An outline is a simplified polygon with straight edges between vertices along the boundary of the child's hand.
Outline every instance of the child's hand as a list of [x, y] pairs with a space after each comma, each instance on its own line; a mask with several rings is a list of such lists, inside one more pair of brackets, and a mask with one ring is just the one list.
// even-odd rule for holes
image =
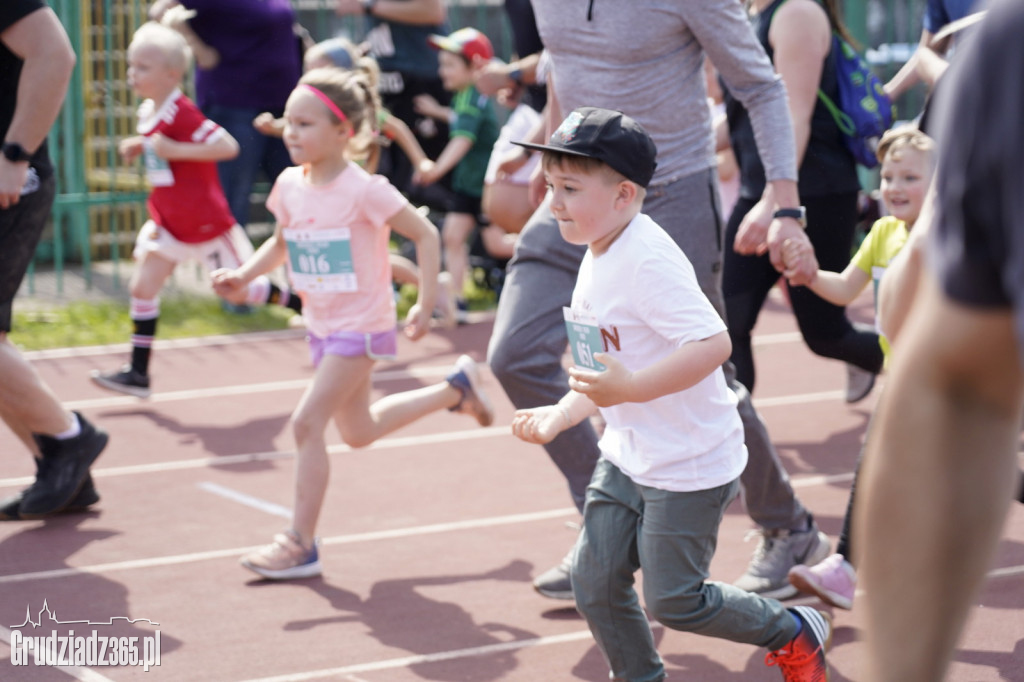
[[417, 185], [427, 185], [432, 184], [437, 181], [435, 170], [436, 165], [431, 159], [423, 159], [419, 164], [413, 175], [412, 182]]
[[517, 410], [514, 416], [512, 424], [512, 431], [514, 435], [524, 441], [535, 444], [545, 444], [551, 441], [564, 430], [570, 426], [565, 416], [563, 409], [554, 405], [550, 405], [529, 409]]
[[153, 133], [148, 139], [153, 152], [160, 158], [165, 160], [170, 159], [170, 155], [178, 143], [160, 133]]
[[512, 175], [522, 168], [530, 158], [530, 153], [524, 148], [518, 146], [513, 149], [509, 150], [502, 154], [496, 168], [496, 175], [499, 179], [507, 177]]
[[403, 331], [408, 338], [415, 341], [423, 337], [430, 330], [431, 312], [431, 308], [423, 306], [417, 301], [409, 310], [406, 320], [406, 324]]
[[[812, 284], [817, 274], [817, 263], [814, 254], [813, 247], [808, 240], [785, 239], [782, 248], [783, 276], [794, 286], [807, 286]], [[807, 263], [813, 261], [814, 267], [810, 276], [806, 275], [808, 271]]]
[[606, 353], [594, 353], [594, 359], [606, 366], [605, 370], [601, 372], [573, 367], [568, 370], [570, 378], [569, 385], [571, 389], [585, 395], [599, 407], [608, 407], [630, 401], [630, 384], [632, 380], [632, 374], [617, 359]]
[[118, 150], [119, 154], [125, 163], [131, 163], [143, 152], [144, 138], [141, 136], [135, 136], [124, 139], [118, 144]]
[[211, 272], [210, 276], [213, 290], [219, 296], [230, 303], [237, 305], [245, 304], [247, 302], [248, 290], [248, 285], [238, 276], [236, 271], [228, 268], [221, 268]]
[[270, 112], [263, 112], [253, 119], [253, 125], [256, 130], [262, 134], [269, 136], [275, 136], [280, 134], [277, 124], [277, 120]]
[[413, 97], [414, 109], [417, 113], [437, 119], [446, 119], [446, 107], [442, 107], [434, 97], [428, 94], [421, 94]]

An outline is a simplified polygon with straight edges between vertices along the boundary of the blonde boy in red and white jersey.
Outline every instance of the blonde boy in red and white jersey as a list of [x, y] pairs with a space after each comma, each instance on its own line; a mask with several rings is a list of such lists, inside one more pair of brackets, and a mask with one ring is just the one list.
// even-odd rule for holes
[[[128, 83], [143, 101], [138, 110], [137, 134], [122, 141], [118, 151], [128, 163], [142, 155], [148, 180], [152, 188], [147, 203], [150, 219], [141, 228], [132, 253], [137, 263], [130, 282], [130, 313], [133, 324], [131, 363], [119, 370], [92, 374], [93, 381], [104, 388], [141, 397], [150, 394], [149, 361], [160, 309], [159, 292], [178, 264], [194, 259], [209, 270], [238, 267], [254, 253], [248, 237], [232, 215], [218, 177], [216, 162], [236, 157], [239, 149], [236, 140], [216, 123], [206, 118], [179, 87], [190, 62], [190, 51], [183, 37], [172, 29], [150, 21], [137, 30], [128, 49]], [[275, 302], [299, 310], [299, 297], [293, 298], [263, 277], [250, 285], [244, 302]]]

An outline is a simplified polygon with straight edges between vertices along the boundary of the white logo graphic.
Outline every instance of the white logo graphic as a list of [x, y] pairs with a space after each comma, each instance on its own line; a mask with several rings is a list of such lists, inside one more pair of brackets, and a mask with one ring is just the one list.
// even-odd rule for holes
[[[114, 636], [98, 635], [95, 626], [111, 626], [122, 623], [131, 624], [142, 623], [158, 627], [160, 624], [145, 618], [132, 619], [122, 616], [111, 617], [106, 621], [76, 620], [61, 621], [45, 600], [34, 620], [30, 606], [26, 606], [25, 620], [20, 624], [11, 626], [11, 665], [16, 666], [25, 666], [33, 663], [38, 666], [142, 666], [147, 673], [151, 666], [160, 666], [160, 629], [155, 630], [152, 636]], [[76, 635], [73, 628], [65, 634], [59, 634], [55, 628], [48, 635], [32, 636], [25, 633], [43, 627], [45, 620], [54, 625], [76, 625], [93, 626], [91, 635]]]

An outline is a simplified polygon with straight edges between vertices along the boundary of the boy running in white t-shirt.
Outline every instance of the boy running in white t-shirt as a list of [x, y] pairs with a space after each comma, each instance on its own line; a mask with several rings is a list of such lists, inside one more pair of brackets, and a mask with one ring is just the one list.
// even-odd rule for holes
[[832, 636], [828, 616], [808, 607], [785, 608], [781, 603], [707, 578], [723, 513], [736, 494], [747, 457], [736, 398], [725, 382], [721, 367], [732, 347], [724, 323], [700, 289], [690, 262], [670, 237], [641, 210], [646, 187], [654, 173], [656, 149], [648, 134], [627, 115], [603, 109], [585, 107], [573, 111], [545, 145], [522, 145], [543, 151], [542, 164], [549, 188], [551, 208], [564, 240], [588, 246], [566, 316], [576, 367], [569, 370], [571, 391], [555, 405], [517, 411], [512, 432], [525, 441], [542, 445], [599, 410], [607, 425], [600, 441], [601, 457], [587, 491], [583, 523], [571, 570], [574, 597], [616, 679], [661, 681], [665, 674], [648, 621], [635, 593], [633, 573], [643, 568], [645, 603], [652, 616], [667, 627], [768, 647], [767, 665], [778, 665], [786, 681], [826, 677], [825, 650]]

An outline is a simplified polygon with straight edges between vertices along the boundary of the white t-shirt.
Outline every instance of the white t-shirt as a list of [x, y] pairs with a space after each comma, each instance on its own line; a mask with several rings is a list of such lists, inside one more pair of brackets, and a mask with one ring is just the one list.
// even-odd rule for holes
[[[664, 230], [645, 214], [638, 214], [604, 254], [596, 257], [588, 250], [581, 265], [572, 298], [573, 312], [596, 318], [609, 353], [632, 372], [652, 365], [686, 343], [706, 339], [726, 330], [724, 323], [700, 289], [690, 262]], [[603, 456], [640, 484], [670, 491], [692, 491], [708, 489], [728, 483], [742, 474], [747, 458], [742, 424], [736, 408], [737, 398], [727, 386], [722, 369], [718, 368], [691, 388], [644, 403], [627, 403], [600, 409], [607, 425], [599, 443]]]

